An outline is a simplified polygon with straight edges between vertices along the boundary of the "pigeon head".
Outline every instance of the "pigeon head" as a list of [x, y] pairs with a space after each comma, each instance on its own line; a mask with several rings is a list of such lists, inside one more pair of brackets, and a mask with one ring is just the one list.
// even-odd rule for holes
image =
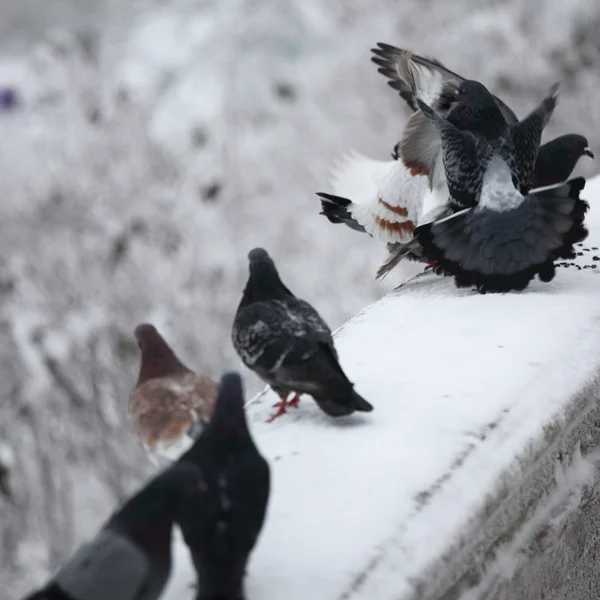
[[577, 160], [585, 155], [595, 160], [595, 156], [589, 146], [587, 138], [578, 134], [567, 134], [556, 138], [544, 146], [549, 147], [549, 151], [563, 157], [568, 157], [572, 159]]
[[186, 373], [190, 370], [183, 365], [158, 331], [152, 324], [144, 323], [137, 326], [134, 332], [135, 337], [141, 352], [141, 361], [138, 385], [149, 379], [182, 373]]
[[246, 436], [248, 431], [244, 405], [244, 394], [242, 381], [240, 375], [236, 372], [228, 372], [222, 376], [219, 387], [219, 392], [213, 416], [209, 426], [213, 431], [218, 431], [220, 435], [233, 436]]
[[595, 156], [588, 144], [588, 140], [583, 136], [578, 134], [567, 134], [553, 139], [540, 147], [534, 173], [534, 187], [541, 187], [567, 181], [580, 158], [586, 155], [594, 160]]
[[274, 262], [267, 252], [262, 248], [255, 248], [248, 253], [249, 267], [249, 277], [242, 301], [242, 306], [254, 302], [264, 300], [288, 297], [293, 295], [282, 282], [280, 278]]
[[202, 495], [207, 489], [207, 483], [202, 473], [198, 467], [190, 463], [181, 462], [175, 464], [158, 474], [129, 500], [112, 520], [118, 520], [121, 526], [127, 528], [135, 539], [147, 542], [164, 540], [164, 533], [169, 533], [170, 542], [170, 528], [174, 520], [192, 503], [199, 501]]
[[506, 121], [494, 97], [482, 83], [472, 80], [465, 80], [456, 85], [456, 105], [448, 116], [448, 120], [461, 129], [465, 129], [494, 133], [506, 125]]

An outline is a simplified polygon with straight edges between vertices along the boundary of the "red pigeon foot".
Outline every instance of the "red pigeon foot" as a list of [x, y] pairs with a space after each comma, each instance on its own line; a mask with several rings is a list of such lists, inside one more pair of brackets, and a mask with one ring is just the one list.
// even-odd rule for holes
[[286, 408], [287, 403], [285, 398], [284, 397], [281, 401], [273, 405], [273, 407], [278, 407], [278, 408], [277, 412], [270, 416], [268, 420], [267, 419], [267, 423], [269, 423], [273, 421], [280, 416], [287, 413]]
[[288, 406], [298, 408], [299, 403], [300, 399], [300, 395], [298, 394], [294, 394], [291, 400], [287, 402], [287, 404]]
[[426, 262], [426, 269], [433, 269], [437, 267], [437, 263], [435, 262]]

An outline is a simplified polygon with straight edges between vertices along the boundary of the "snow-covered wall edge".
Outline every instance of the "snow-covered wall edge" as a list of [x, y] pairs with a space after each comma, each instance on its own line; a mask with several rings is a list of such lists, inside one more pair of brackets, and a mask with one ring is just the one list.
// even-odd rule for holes
[[308, 397], [275, 422], [265, 423], [277, 397], [267, 389], [247, 403], [255, 440], [272, 465], [274, 486], [267, 521], [251, 563], [248, 578], [248, 597], [303, 599], [308, 581], [314, 600], [344, 599], [463, 600], [518, 598], [588, 598], [595, 585], [592, 566], [597, 540], [594, 518], [600, 517], [600, 482], [597, 471], [600, 416], [596, 401], [600, 390], [600, 346], [598, 336], [600, 282], [595, 261], [600, 215], [593, 202], [600, 182], [589, 181], [585, 197], [592, 200], [589, 218], [590, 237], [579, 249], [580, 255], [549, 284], [535, 282], [521, 294], [483, 295], [456, 289], [451, 279], [428, 274], [417, 276], [357, 314], [334, 333], [342, 364], [360, 393], [375, 405], [374, 413], [334, 420], [323, 415]]

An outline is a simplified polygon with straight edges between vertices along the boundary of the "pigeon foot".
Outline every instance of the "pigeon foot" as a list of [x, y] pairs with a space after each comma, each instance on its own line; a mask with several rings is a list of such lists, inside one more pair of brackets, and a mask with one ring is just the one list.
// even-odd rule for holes
[[299, 403], [300, 399], [300, 395], [296, 393], [295, 393], [292, 398], [292, 399], [287, 402], [287, 406], [298, 408]]
[[270, 423], [282, 415], [286, 414], [286, 408], [287, 404], [286, 397], [283, 397], [281, 401], [273, 405], [274, 408], [278, 408], [277, 412], [270, 416], [266, 423]]

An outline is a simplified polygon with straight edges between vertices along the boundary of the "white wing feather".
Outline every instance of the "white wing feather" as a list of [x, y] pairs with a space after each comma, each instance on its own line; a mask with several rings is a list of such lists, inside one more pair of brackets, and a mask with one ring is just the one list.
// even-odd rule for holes
[[335, 195], [350, 199], [353, 203], [347, 208], [354, 219], [363, 226], [368, 233], [377, 239], [387, 243], [405, 243], [413, 239], [412, 227], [394, 229], [394, 224], [411, 222], [415, 227], [421, 213], [423, 199], [428, 190], [428, 179], [422, 176], [413, 176], [400, 160], [382, 161], [372, 159], [352, 150], [338, 160], [330, 175], [330, 184]]

